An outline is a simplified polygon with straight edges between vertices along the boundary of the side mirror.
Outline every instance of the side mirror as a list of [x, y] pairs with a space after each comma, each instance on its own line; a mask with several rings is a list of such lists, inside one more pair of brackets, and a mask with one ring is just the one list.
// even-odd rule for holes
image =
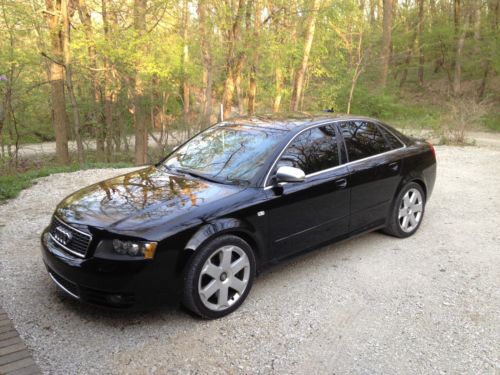
[[298, 168], [286, 166], [281, 166], [283, 167], [279, 167], [276, 173], [276, 182], [291, 182], [289, 183], [297, 182], [301, 182], [305, 180], [305, 175], [304, 171]]

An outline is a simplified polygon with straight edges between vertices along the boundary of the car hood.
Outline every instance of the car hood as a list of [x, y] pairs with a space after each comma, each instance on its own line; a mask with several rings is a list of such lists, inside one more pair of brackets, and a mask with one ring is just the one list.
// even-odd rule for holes
[[[234, 194], [244, 189], [243, 187], [214, 183], [196, 178], [173, 175], [154, 167], [148, 168], [133, 172], [100, 182], [82, 189], [65, 198], [58, 206], [56, 210], [56, 215], [65, 222], [86, 225], [115, 232], [136, 233], [143, 228], [150, 228], [161, 224], [164, 225], [171, 221], [176, 221], [178, 226], [183, 224], [180, 219], [192, 216], [192, 212], [216, 201]], [[198, 213], [197, 220], [202, 221]]]

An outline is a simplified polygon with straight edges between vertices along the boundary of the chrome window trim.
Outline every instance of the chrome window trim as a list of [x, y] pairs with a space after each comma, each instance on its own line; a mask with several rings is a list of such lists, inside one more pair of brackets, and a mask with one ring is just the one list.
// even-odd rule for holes
[[[379, 123], [372, 120], [351, 118], [353, 119], [345, 119], [331, 120], [309, 126], [303, 129], [296, 134], [283, 148], [280, 153], [275, 160], [268, 171], [265, 178], [263, 188], [266, 190], [273, 188], [273, 186], [267, 186], [268, 180], [271, 172], [280, 158], [284, 152], [288, 147], [295, 139], [298, 136], [302, 133], [315, 127], [323, 126], [332, 124], [336, 124], [341, 122], [352, 121], [366, 121], [371, 122], [379, 126], [383, 126], [383, 125]], [[338, 168], [345, 167], [359, 162], [368, 160], [377, 157], [398, 151], [407, 147], [405, 143], [385, 127], [384, 130], [388, 131], [393, 135], [402, 143], [402, 147], [360, 159], [354, 161], [350, 161], [346, 163], [323, 170], [315, 172], [310, 174], [306, 174], [305, 178], [311, 177], [320, 174], [329, 172]]]
[[50, 277], [52, 280], [58, 287], [71, 296], [76, 299], [80, 299], [80, 296], [79, 296], [75, 294], [70, 291], [65, 287], [53, 276], [52, 272], [48, 272]]
[[386, 131], [396, 138], [402, 145], [402, 147], [406, 147], [407, 146], [405, 142], [396, 134], [388, 128], [383, 123], [377, 122], [376, 121], [376, 125], [380, 126], [381, 127]]
[[[56, 245], [62, 247], [65, 251], [80, 258], [85, 258], [85, 255], [83, 255], [75, 251], [70, 249], [64, 245], [62, 244], [49, 232], [49, 237], [50, 237], [52, 241], [54, 241]], [[87, 245], [87, 249], [88, 251], [88, 247]]]

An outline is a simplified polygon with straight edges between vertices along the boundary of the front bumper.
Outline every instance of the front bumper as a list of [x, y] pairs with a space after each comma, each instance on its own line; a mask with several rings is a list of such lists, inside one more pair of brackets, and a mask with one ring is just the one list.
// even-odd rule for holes
[[61, 290], [71, 297], [87, 303], [115, 308], [148, 307], [166, 305], [175, 305], [179, 303], [182, 295], [182, 276], [175, 268], [176, 260], [173, 252], [158, 253], [154, 260], [115, 261], [91, 257], [82, 259], [69, 254], [59, 247], [44, 231], [41, 239], [43, 260], [50, 277]]

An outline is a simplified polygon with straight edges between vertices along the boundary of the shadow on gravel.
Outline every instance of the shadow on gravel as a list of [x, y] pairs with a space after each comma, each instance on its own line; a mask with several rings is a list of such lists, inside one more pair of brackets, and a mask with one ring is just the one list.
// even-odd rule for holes
[[[265, 270], [258, 276], [254, 285], [253, 293], [250, 293], [249, 299], [261, 299], [268, 289], [272, 289], [274, 285], [279, 285], [291, 283], [304, 277], [318, 274], [318, 268], [326, 265], [329, 270], [342, 267], [342, 263], [348, 262], [352, 259], [365, 256], [369, 252], [378, 250], [372, 243], [383, 241], [398, 243], [398, 241], [386, 235], [374, 232], [333, 244], [320, 247], [310, 251], [295, 255]], [[82, 303], [67, 296], [55, 287], [44, 292], [57, 296], [57, 303], [61, 305], [60, 308], [72, 313], [83, 321], [104, 326], [118, 326], [122, 329], [138, 325], [154, 326], [159, 325], [163, 326], [173, 324], [193, 324], [206, 321], [181, 306], [166, 306], [143, 309], [116, 309], [103, 307]], [[385, 247], [378, 247], [380, 251]]]

